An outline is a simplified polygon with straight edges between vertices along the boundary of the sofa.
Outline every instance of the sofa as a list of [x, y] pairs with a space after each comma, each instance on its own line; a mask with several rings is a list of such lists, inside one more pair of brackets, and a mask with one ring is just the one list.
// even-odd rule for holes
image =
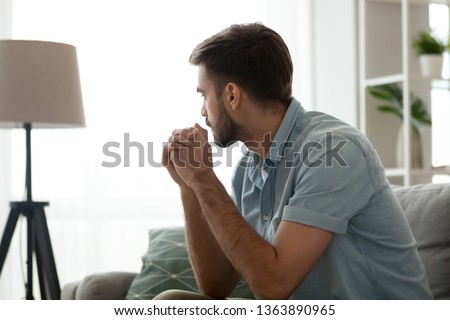
[[[184, 244], [184, 236], [182, 228], [166, 228], [157, 230], [150, 230], [149, 234], [150, 238], [149, 249], [142, 258], [143, 262], [142, 270], [138, 273], [122, 272], [112, 272], [89, 275], [80, 281], [66, 284], [62, 290], [61, 299], [104, 299], [111, 300], [132, 299], [150, 299], [158, 293], [170, 288], [197, 291], [195, 280], [189, 262]], [[450, 184], [424, 184], [407, 187], [397, 186], [392, 187], [404, 210], [405, 214], [417, 243], [419, 254], [424, 264], [434, 299], [450, 299]], [[252, 298], [251, 292], [245, 283], [240, 283], [233, 296]]]

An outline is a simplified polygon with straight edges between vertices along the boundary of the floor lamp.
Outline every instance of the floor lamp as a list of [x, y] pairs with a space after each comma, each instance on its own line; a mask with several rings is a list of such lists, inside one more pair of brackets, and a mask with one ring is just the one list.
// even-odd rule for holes
[[35, 128], [59, 128], [84, 127], [85, 123], [76, 52], [76, 48], [70, 45], [52, 42], [16, 40], [0, 40], [0, 128], [24, 128], [26, 136], [26, 197], [23, 201], [10, 203], [10, 211], [0, 245], [0, 276], [19, 216], [23, 215], [27, 222], [27, 266], [26, 299], [34, 299], [33, 292], [33, 256], [35, 255], [42, 299], [60, 299], [60, 287], [44, 209], [50, 203], [32, 201], [31, 143], [31, 130]]

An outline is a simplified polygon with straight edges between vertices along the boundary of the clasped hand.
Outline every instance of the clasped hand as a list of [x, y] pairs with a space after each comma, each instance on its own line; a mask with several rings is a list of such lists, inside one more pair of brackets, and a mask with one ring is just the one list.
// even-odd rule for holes
[[212, 169], [211, 148], [208, 142], [208, 132], [197, 123], [193, 127], [174, 130], [169, 138], [167, 143], [163, 150], [162, 162], [169, 172], [174, 181], [182, 187], [187, 186], [190, 188]]

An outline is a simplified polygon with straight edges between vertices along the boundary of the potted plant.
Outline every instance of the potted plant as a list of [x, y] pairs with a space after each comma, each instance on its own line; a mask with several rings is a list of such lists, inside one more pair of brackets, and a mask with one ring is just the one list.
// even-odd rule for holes
[[426, 31], [422, 31], [413, 39], [412, 46], [416, 51], [416, 52], [419, 57], [422, 73], [423, 76], [433, 78], [440, 78], [442, 74], [443, 56], [444, 51], [446, 50], [447, 44], [434, 35], [434, 33], [430, 30]]
[[[423, 168], [422, 151], [422, 145], [420, 137], [420, 128], [422, 125], [431, 126], [432, 123], [430, 114], [428, 113], [426, 105], [421, 98], [414, 96], [411, 92], [410, 97], [411, 123], [412, 133], [411, 137], [412, 153], [412, 167], [417, 168]], [[398, 117], [403, 121], [403, 89], [397, 84], [385, 84], [387, 85], [371, 86], [368, 87], [368, 92], [374, 97], [385, 102], [384, 104], [376, 106], [378, 110], [385, 113], [391, 113]], [[397, 165], [402, 168], [403, 162], [403, 127], [401, 125], [397, 139]]]

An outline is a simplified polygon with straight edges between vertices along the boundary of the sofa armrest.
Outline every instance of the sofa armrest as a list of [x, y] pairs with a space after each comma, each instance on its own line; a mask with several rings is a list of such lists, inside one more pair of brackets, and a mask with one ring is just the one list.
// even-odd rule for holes
[[81, 281], [75, 281], [77, 282], [72, 282], [65, 285], [61, 291], [61, 300], [75, 300], [76, 294], [77, 289], [80, 282]]
[[137, 275], [137, 273], [123, 272], [110, 272], [106, 273], [99, 273], [90, 275], [84, 278], [82, 281], [69, 283], [64, 286], [61, 293], [61, 299], [66, 300], [74, 299], [77, 300], [121, 300], [125, 299], [132, 282]]

